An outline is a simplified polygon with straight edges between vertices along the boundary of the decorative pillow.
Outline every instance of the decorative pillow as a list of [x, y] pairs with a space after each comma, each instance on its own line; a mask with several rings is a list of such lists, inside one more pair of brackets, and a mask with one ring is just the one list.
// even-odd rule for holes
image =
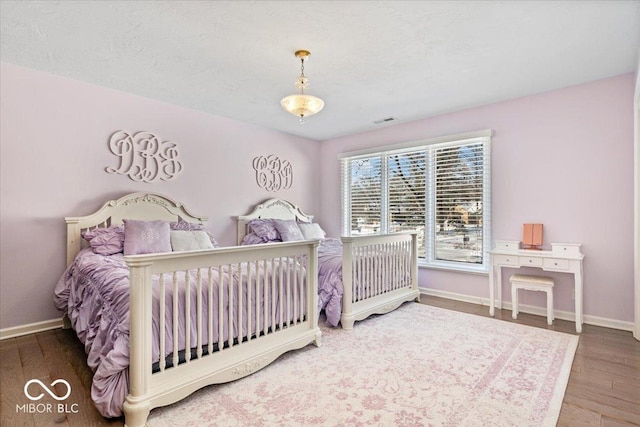
[[94, 253], [102, 255], [112, 255], [118, 253], [122, 253], [124, 248], [124, 229], [122, 225], [118, 225], [88, 230], [82, 233], [83, 238], [88, 241]]
[[263, 242], [277, 241], [280, 240], [280, 236], [277, 231], [274, 224], [274, 220], [270, 219], [254, 219], [249, 222], [252, 232], [263, 240]]
[[152, 253], [171, 252], [170, 227], [168, 222], [159, 220], [153, 221], [145, 221], [124, 219], [124, 233], [125, 237], [124, 244], [124, 255], [145, 254]]
[[182, 217], [178, 216], [178, 221], [170, 223], [170, 230], [183, 230], [187, 231], [198, 230], [205, 230], [205, 224], [193, 223], [189, 222], [183, 219]]
[[187, 231], [197, 231], [201, 230], [206, 232], [213, 247], [217, 247], [219, 246], [215, 238], [206, 230], [206, 226], [204, 224], [194, 223], [189, 222], [178, 216], [178, 222], [170, 222], [170, 229], [176, 231], [180, 230]]
[[207, 234], [204, 230], [170, 230], [170, 239], [172, 248], [174, 252], [207, 249], [215, 248], [214, 247]]
[[295, 220], [284, 220], [274, 219], [273, 221], [276, 229], [278, 232], [283, 242], [303, 240], [305, 239], [299, 227]]
[[82, 237], [88, 242], [89, 242], [98, 235], [105, 234], [123, 233], [124, 229], [122, 225], [112, 225], [108, 227], [102, 227], [89, 230], [82, 231]]
[[103, 233], [93, 238], [89, 243], [94, 253], [106, 256], [124, 252], [124, 232], [123, 230], [119, 233]]
[[242, 240], [241, 245], [252, 245], [265, 243], [263, 239], [258, 236], [254, 233], [250, 233], [246, 235], [245, 235]]
[[322, 229], [319, 224], [315, 223], [299, 223], [297, 224], [303, 235], [305, 239], [309, 240], [312, 239], [325, 239], [326, 233]]

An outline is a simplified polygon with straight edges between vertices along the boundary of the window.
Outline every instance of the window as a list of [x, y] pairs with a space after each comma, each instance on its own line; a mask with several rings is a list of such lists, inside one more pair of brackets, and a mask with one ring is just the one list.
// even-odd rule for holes
[[341, 155], [343, 234], [348, 235], [388, 233], [412, 230], [418, 231], [420, 265], [475, 271], [487, 271], [490, 234], [490, 154], [491, 130], [471, 133]]

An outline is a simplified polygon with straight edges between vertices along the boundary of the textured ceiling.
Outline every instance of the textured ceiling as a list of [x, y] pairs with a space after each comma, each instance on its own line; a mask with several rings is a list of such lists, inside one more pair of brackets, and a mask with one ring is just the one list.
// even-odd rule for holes
[[[318, 140], [322, 140], [388, 125], [376, 125], [372, 122], [392, 116], [400, 123], [635, 71], [638, 63], [640, 31], [640, 1], [187, 1], [0, 1], [0, 60]], [[312, 51], [304, 70], [311, 83], [308, 92], [326, 100], [325, 109], [302, 124], [280, 108], [279, 99], [296, 91], [293, 84], [301, 65], [292, 53], [300, 48]]]

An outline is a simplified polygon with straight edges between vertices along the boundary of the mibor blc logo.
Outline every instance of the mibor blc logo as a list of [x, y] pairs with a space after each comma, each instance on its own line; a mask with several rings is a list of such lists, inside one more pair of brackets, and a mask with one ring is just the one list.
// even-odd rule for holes
[[60, 401], [67, 399], [71, 393], [71, 389], [70, 385], [66, 380], [60, 379], [53, 381], [50, 386], [53, 387], [57, 384], [65, 384], [67, 392], [61, 397], [54, 393], [55, 390], [52, 390], [38, 379], [32, 379], [26, 383], [24, 387], [24, 393], [26, 397], [33, 401], [41, 400], [44, 396], [44, 393], [41, 393], [37, 396], [32, 396], [29, 391], [29, 386], [34, 383], [39, 384], [45, 392], [46, 392], [54, 399]]
[[[27, 398], [33, 402], [39, 401], [45, 397], [45, 393], [58, 402], [68, 399], [71, 394], [71, 386], [65, 379], [58, 379], [52, 382], [49, 386], [37, 379], [31, 379], [25, 383], [24, 389], [24, 393]], [[24, 404], [16, 404], [16, 412], [21, 413], [78, 413], [78, 403], [59, 403], [55, 404], [49, 403], [28, 403]], [[58, 395], [55, 386], [59, 384], [63, 385], [65, 389], [63, 395]], [[63, 387], [58, 387], [58, 392]]]

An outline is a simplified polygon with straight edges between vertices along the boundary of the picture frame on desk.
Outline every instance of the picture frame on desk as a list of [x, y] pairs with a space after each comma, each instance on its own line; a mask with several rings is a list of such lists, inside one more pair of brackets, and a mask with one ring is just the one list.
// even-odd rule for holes
[[522, 243], [524, 249], [537, 250], [541, 250], [543, 243], [543, 224], [535, 224], [527, 223], [523, 225], [523, 238]]

